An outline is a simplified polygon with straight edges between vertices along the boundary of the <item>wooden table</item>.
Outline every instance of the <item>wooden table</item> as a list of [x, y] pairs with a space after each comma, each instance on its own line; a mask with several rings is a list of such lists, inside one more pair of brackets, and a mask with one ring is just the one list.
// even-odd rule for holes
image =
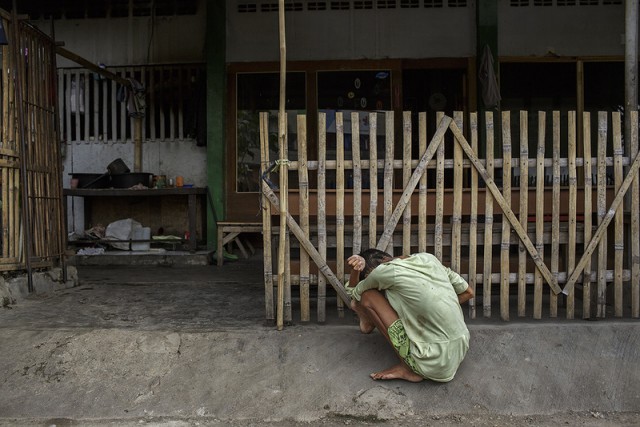
[[[183, 196], [187, 197], [188, 209], [188, 224], [189, 229], [188, 246], [189, 250], [195, 251], [197, 247], [196, 232], [196, 210], [197, 196], [207, 196], [207, 188], [183, 188], [145, 189], [141, 190], [121, 189], [63, 189], [65, 212], [66, 210], [68, 197], [81, 197], [89, 201], [93, 198], [114, 197], [153, 197], [176, 196]], [[90, 213], [90, 204], [85, 204], [85, 219]], [[205, 224], [202, 232], [206, 232], [206, 224]]]

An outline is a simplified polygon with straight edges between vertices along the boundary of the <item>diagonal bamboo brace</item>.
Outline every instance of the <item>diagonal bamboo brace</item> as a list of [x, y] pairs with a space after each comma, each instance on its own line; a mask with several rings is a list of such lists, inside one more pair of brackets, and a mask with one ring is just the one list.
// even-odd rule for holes
[[392, 238], [393, 232], [410, 198], [426, 168], [428, 163], [434, 156], [438, 147], [442, 142], [445, 134], [449, 125], [453, 121], [449, 116], [444, 116], [439, 125], [432, 139], [405, 188], [401, 197], [392, 214], [385, 225], [385, 228], [376, 247], [378, 250], [384, 250], [388, 245]]
[[636, 176], [640, 167], [640, 153], [638, 153], [627, 174], [606, 215], [591, 239], [580, 261], [569, 278], [562, 292], [567, 295], [573, 288], [579, 276], [590, 259], [596, 247], [605, 233], [608, 226], [613, 218], [633, 180]]
[[[343, 285], [333, 273], [323, 258], [317, 250], [305, 236], [304, 232], [291, 215], [287, 211], [286, 220], [289, 227], [302, 246], [313, 260], [321, 272], [336, 291], [345, 304], [349, 305], [351, 300]], [[269, 200], [275, 208], [279, 210], [279, 202], [278, 198], [268, 185], [263, 180], [262, 185], [262, 192]]]
[[471, 162], [485, 181], [485, 183], [500, 206], [505, 216], [527, 249], [539, 270], [553, 291], [557, 295], [562, 291], [557, 282], [557, 278], [553, 276], [541, 258], [527, 234], [494, 182], [480, 162], [455, 122], [451, 121], [449, 127], [452, 131]]

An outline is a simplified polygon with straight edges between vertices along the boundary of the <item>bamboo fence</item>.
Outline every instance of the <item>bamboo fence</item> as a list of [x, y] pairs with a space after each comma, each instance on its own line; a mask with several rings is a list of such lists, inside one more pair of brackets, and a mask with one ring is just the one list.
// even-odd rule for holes
[[2, 117], [0, 133], [0, 166], [2, 215], [0, 271], [19, 270], [52, 266], [64, 261], [64, 225], [63, 218], [60, 152], [57, 125], [55, 44], [53, 40], [24, 21], [12, 22], [11, 15], [1, 11], [1, 17], [9, 38], [9, 44], [2, 47]]
[[[427, 114], [404, 112], [401, 129], [394, 129], [394, 112], [335, 113], [335, 128], [331, 128], [326, 113], [319, 113], [317, 147], [308, 147], [305, 116], [298, 116], [296, 139], [298, 158], [288, 160], [289, 169], [298, 177], [298, 182], [289, 182], [287, 196], [291, 201], [286, 219], [291, 237], [285, 253], [276, 251], [271, 241], [278, 237], [278, 198], [281, 194], [268, 177], [272, 166], [268, 146], [268, 113], [261, 113], [262, 171], [265, 276], [266, 318], [275, 319], [274, 290], [279, 277], [272, 272], [277, 259], [283, 258], [287, 266], [284, 321], [292, 323], [294, 311], [302, 322], [311, 320], [310, 310], [315, 305], [317, 322], [326, 322], [327, 303], [332, 302], [341, 316], [348, 300], [342, 284], [348, 281], [344, 258], [372, 246], [395, 255], [424, 251], [433, 252], [443, 263], [461, 274], [477, 294], [468, 304], [468, 317], [530, 318], [640, 317], [640, 203], [638, 129], [635, 125], [625, 153], [620, 113], [583, 113], [582, 141], [578, 141], [576, 112], [502, 112], [501, 114], [436, 114], [437, 125], [428, 141]], [[479, 157], [480, 126], [484, 126], [484, 157]], [[638, 112], [632, 112], [631, 122], [638, 124]]]

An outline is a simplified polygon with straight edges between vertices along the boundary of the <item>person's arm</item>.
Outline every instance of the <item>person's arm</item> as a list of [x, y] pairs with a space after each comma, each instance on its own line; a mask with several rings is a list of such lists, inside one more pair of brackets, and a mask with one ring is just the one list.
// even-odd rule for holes
[[470, 286], [468, 286], [466, 290], [462, 293], [461, 294], [457, 294], [459, 302], [461, 305], [466, 302], [470, 299], [474, 297], [474, 293]]
[[459, 303], [462, 304], [466, 302], [470, 299], [474, 297], [474, 292], [465, 280], [457, 273], [449, 268], [445, 267], [450, 281], [458, 297]]
[[350, 279], [349, 277], [348, 287], [354, 288], [359, 282], [360, 280], [360, 274], [364, 269], [366, 264], [364, 258], [359, 255], [353, 255], [347, 259], [347, 263], [351, 268]]

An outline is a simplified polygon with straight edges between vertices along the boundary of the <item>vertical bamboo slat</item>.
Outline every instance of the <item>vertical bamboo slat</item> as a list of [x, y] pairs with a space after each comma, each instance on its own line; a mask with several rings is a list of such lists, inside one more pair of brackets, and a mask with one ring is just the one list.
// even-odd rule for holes
[[[591, 128], [590, 113], [586, 112], [583, 115], [583, 152], [584, 158], [583, 162], [584, 186], [584, 242], [585, 247], [591, 239], [592, 233], [592, 186], [593, 182], [591, 148]], [[592, 314], [591, 307], [592, 294], [591, 289], [591, 261], [589, 258], [585, 266], [583, 274], [583, 318], [586, 319], [590, 318]]]
[[[560, 139], [560, 115], [559, 111], [553, 111], [553, 138], [552, 167], [552, 232], [551, 255], [551, 264], [550, 269], [553, 277], [557, 279], [559, 271], [559, 258], [560, 254], [559, 249], [559, 231], [560, 209]], [[558, 296], [550, 291], [550, 317], [557, 317], [558, 305]]]
[[[300, 211], [300, 226], [304, 233], [305, 238], [309, 239], [310, 235], [309, 206], [309, 185], [307, 165], [307, 124], [305, 115], [298, 115], [297, 120], [298, 154], [299, 201]], [[310, 321], [310, 278], [309, 274], [310, 266], [309, 256], [305, 250], [301, 248], [300, 251], [300, 311], [301, 321], [306, 322]]]
[[10, 227], [10, 217], [11, 209], [8, 209], [11, 205], [9, 182], [9, 174], [11, 169], [4, 167], [1, 170], [2, 185], [0, 185], [2, 196], [1, 202], [3, 207], [2, 212], [2, 257], [7, 259], [10, 255], [9, 250], [10, 241], [9, 239], [10, 235], [9, 233]]
[[[576, 258], [577, 211], [577, 183], [576, 160], [576, 113], [572, 111], [568, 113], [568, 173], [569, 195], [568, 237], [566, 269], [567, 276], [571, 274], [575, 268]], [[566, 314], [568, 319], [573, 319], [575, 315], [575, 287], [566, 295], [567, 307]]]
[[[463, 174], [463, 151], [457, 140], [454, 144], [453, 160], [454, 170], [454, 195], [452, 219], [451, 244], [451, 267], [455, 272], [460, 272], [461, 264], [461, 244], [462, 200]], [[458, 128], [463, 129], [463, 116], [462, 112], [454, 112], [454, 120]]]
[[[469, 235], [469, 270], [468, 282], [475, 296], [477, 285], [477, 228], [478, 218], [477, 214], [478, 208], [478, 174], [476, 168], [470, 167], [471, 181], [471, 191]], [[471, 145], [474, 153], [478, 154], [478, 140], [477, 117], [477, 113], [470, 113], [470, 119]], [[469, 314], [472, 319], [476, 319], [476, 298], [474, 297], [469, 302]]]
[[377, 142], [377, 113], [369, 113], [369, 179], [370, 191], [369, 220], [369, 248], [375, 248], [377, 240], [377, 216], [378, 194], [378, 185]]
[[[418, 230], [418, 252], [426, 252], [427, 230], [427, 174], [425, 170], [420, 179], [419, 186]], [[419, 113], [419, 154], [422, 158], [427, 148], [427, 120], [426, 113]]]
[[[503, 213], [502, 218], [501, 261], [500, 309], [502, 320], [508, 321], [510, 316], [509, 311], [510, 284], [509, 278], [510, 268], [510, 244], [511, 226]], [[507, 111], [502, 113], [502, 147], [503, 145], [502, 192], [507, 206], [511, 206], [511, 180], [512, 150], [510, 112]]]
[[[637, 174], [632, 183], [630, 198], [631, 202], [631, 208], [630, 212], [631, 224], [630, 238], [631, 252], [631, 315], [634, 319], [640, 317], [640, 179]], [[631, 133], [630, 150], [631, 158], [636, 158], [639, 150], [638, 133], [638, 111], [631, 111]]]
[[[441, 261], [443, 261], [443, 213], [444, 209], [443, 205], [444, 193], [444, 164], [445, 158], [444, 145], [442, 142], [438, 147], [436, 155], [436, 203], [435, 214], [434, 237], [434, 255]], [[444, 114], [443, 112], [438, 112], [436, 116], [436, 120], [439, 126]]]
[[[528, 181], [529, 177], [528, 168], [528, 111], [520, 111], [520, 148], [519, 177], [520, 211], [519, 209], [520, 223], [526, 231], [528, 227]], [[523, 242], [519, 241], [518, 249], [519, 253], [518, 273], [518, 316], [523, 317], [526, 315], [526, 293], [527, 289], [526, 282], [526, 273], [527, 253]]]
[[[272, 234], [271, 211], [271, 205], [264, 193], [261, 197], [263, 232], [263, 246], [265, 298], [265, 312], [267, 320], [275, 320], [274, 307], [273, 273], [271, 239]], [[260, 113], [259, 118], [260, 132], [261, 164], [261, 173], [263, 176], [270, 167], [269, 150], [269, 142], [268, 113]], [[268, 186], [261, 178], [260, 182], [261, 186]]]
[[[385, 131], [386, 135], [385, 142], [384, 180], [383, 205], [384, 203], [383, 217], [384, 227], [386, 227], [388, 221], [392, 214], [393, 208], [392, 203], [393, 205], [393, 181], [394, 137], [394, 111], [387, 111], [385, 115]], [[387, 253], [393, 256], [393, 238], [391, 238], [386, 250]]]
[[[615, 213], [614, 224], [614, 311], [615, 317], [622, 317], [623, 313], [623, 280], [622, 275], [623, 271], [624, 249], [624, 227], [623, 208], [624, 204], [621, 204]], [[616, 195], [620, 189], [623, 179], [623, 170], [622, 159], [624, 152], [622, 145], [621, 116], [619, 112], [612, 112], [612, 119], [613, 143], [613, 159], [614, 187]]]
[[353, 186], [353, 253], [357, 254], [361, 252], [362, 231], [362, 174], [360, 148], [360, 138], [359, 113], [351, 112], [352, 134]]
[[[323, 259], [326, 259], [327, 253], [326, 209], [326, 113], [318, 113], [318, 170], [317, 179], [318, 183], [317, 196], [317, 216], [318, 250]], [[317, 312], [318, 322], [322, 323], [326, 321], [326, 277], [320, 272], [318, 276], [317, 303]]]
[[[493, 197], [490, 191], [485, 191], [485, 217], [483, 267], [483, 317], [491, 317], [491, 293], [492, 281], [491, 276], [492, 272], [493, 228]], [[486, 167], [487, 173], [492, 179], [494, 172], [494, 133], [493, 112], [486, 112], [485, 116], [486, 130]]]
[[[405, 188], [409, 182], [412, 174], [411, 167], [411, 139], [412, 135], [411, 120], [411, 112], [404, 112], [403, 115], [403, 188]], [[406, 206], [403, 213], [403, 232], [402, 255], [410, 255], [411, 251], [410, 238], [411, 240], [411, 202], [409, 201]]]
[[[538, 137], [536, 161], [536, 250], [541, 258], [544, 259], [544, 200], [545, 178], [545, 165], [544, 167], [545, 154], [546, 112], [540, 111], [538, 115]], [[533, 319], [541, 319], [542, 315], [543, 279], [542, 274], [536, 266], [534, 278], [534, 296]]]
[[[606, 187], [607, 183], [606, 166], [607, 123], [607, 112], [599, 112], [598, 117], [598, 132], [597, 173], [597, 212], [598, 226], [603, 222], [605, 217], [607, 208], [606, 203]], [[604, 318], [606, 314], [606, 280], [607, 258], [607, 237], [605, 233], [602, 237], [598, 246], [598, 268], [597, 301], [597, 317]]]
[[284, 274], [284, 322], [287, 324], [291, 324], [292, 320], [292, 294], [291, 285], [292, 287], [291, 278], [291, 253], [290, 249], [291, 243], [291, 237], [288, 229], [287, 229], [285, 245], [285, 254], [284, 261], [285, 265]]
[[[344, 283], [345, 279], [345, 265], [344, 260], [345, 256], [344, 231], [345, 223], [344, 200], [345, 181], [344, 154], [344, 135], [343, 112], [336, 112], [336, 258], [337, 268], [336, 273], [339, 280]], [[344, 317], [344, 305], [341, 299], [337, 298], [337, 304], [338, 312], [340, 317]]]

